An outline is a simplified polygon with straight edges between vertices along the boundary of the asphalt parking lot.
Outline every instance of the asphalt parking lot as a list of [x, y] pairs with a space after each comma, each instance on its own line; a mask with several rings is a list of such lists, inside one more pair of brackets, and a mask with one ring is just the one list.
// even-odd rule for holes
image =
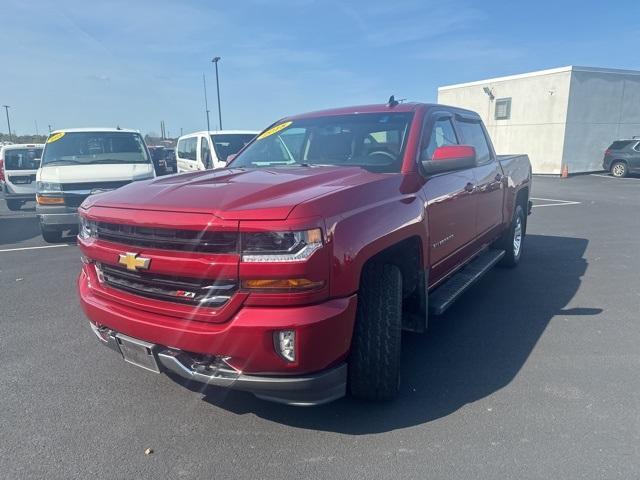
[[367, 404], [347, 398], [318, 408], [294, 408], [263, 402], [247, 394], [190, 385], [133, 367], [97, 343], [78, 305], [74, 282], [81, 264], [73, 237], [53, 248], [29, 249], [43, 246], [32, 205], [11, 213], [0, 201], [0, 477], [4, 479], [49, 478], [442, 478], [561, 478], [628, 479], [640, 477], [640, 345], [639, 306], [640, 179], [579, 176], [566, 179], [534, 177], [534, 205], [523, 260], [516, 270], [494, 270], [441, 318], [431, 320], [428, 335], [407, 334], [403, 340], [402, 393], [395, 403]]

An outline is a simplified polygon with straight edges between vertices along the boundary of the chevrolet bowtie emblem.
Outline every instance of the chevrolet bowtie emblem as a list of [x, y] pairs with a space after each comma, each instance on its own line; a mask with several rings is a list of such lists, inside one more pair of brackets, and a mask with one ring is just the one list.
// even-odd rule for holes
[[138, 257], [138, 253], [126, 252], [128, 253], [119, 254], [119, 258], [118, 263], [126, 267], [129, 271], [145, 270], [149, 269], [149, 267], [151, 260], [150, 258]]

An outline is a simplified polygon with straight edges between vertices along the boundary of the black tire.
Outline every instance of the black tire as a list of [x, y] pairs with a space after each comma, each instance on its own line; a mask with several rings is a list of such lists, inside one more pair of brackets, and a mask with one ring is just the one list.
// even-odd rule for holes
[[376, 263], [370, 263], [365, 266], [362, 276], [358, 297], [356, 319], [349, 362], [349, 385], [352, 396], [368, 400], [387, 400], [396, 396], [399, 388], [401, 352], [402, 310], [402, 278], [400, 270], [396, 266]]
[[[522, 206], [518, 204], [516, 207], [511, 224], [500, 243], [498, 247], [505, 250], [505, 255], [498, 264], [502, 267], [512, 268], [518, 265], [523, 251], [526, 229], [526, 218]], [[516, 243], [516, 237], [519, 231], [519, 243]]]
[[628, 167], [626, 162], [620, 161], [614, 161], [611, 166], [610, 171], [611, 175], [618, 178], [623, 178], [628, 176]]
[[23, 202], [19, 200], [12, 200], [6, 199], [6, 204], [8, 209], [12, 211], [16, 211], [20, 210], [21, 206], [22, 206]]
[[43, 228], [41, 228], [41, 233], [44, 240], [48, 243], [57, 243], [61, 241], [62, 235], [62, 231], [58, 230], [46, 230]]

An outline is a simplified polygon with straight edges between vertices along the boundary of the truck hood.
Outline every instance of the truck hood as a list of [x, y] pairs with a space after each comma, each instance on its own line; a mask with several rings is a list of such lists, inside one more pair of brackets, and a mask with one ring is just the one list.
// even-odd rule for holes
[[83, 205], [84, 209], [93, 206], [175, 212], [208, 213], [227, 220], [285, 220], [296, 206], [301, 203], [326, 194], [372, 181], [380, 176], [357, 167], [284, 167], [267, 169], [225, 169], [167, 176], [148, 181], [138, 182], [120, 188], [114, 191], [96, 195], [88, 198]]

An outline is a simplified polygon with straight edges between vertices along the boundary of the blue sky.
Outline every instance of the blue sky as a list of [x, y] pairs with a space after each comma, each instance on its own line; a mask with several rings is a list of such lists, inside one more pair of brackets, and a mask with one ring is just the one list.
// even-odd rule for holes
[[[555, 1], [375, 0], [355, 1], [311, 0], [163, 1], [159, 0], [57, 1], [3, 0], [0, 33], [0, 104], [11, 104], [12, 129], [19, 134], [35, 132], [35, 120], [42, 134], [50, 123], [55, 128], [117, 125], [158, 133], [160, 120], [164, 120], [171, 135], [206, 128], [203, 100], [202, 73], [207, 75], [212, 127], [216, 124], [215, 82], [211, 57], [219, 54], [223, 121], [224, 128], [262, 128], [283, 115], [337, 106], [384, 102], [390, 94], [416, 101], [436, 101], [437, 86], [572, 64], [640, 70], [640, 1]], [[0, 116], [0, 131], [7, 131], [4, 116]]]

